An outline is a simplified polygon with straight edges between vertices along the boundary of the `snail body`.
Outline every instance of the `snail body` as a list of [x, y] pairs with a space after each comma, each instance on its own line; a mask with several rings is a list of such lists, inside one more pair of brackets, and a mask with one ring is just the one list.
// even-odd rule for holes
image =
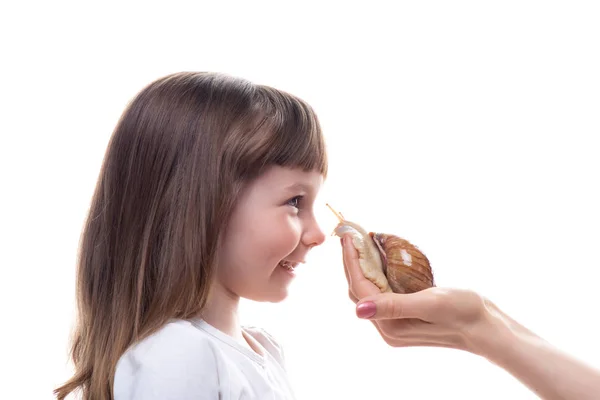
[[364, 276], [376, 285], [382, 293], [387, 292], [400, 293], [404, 294], [417, 292], [435, 286], [433, 272], [428, 259], [417, 247], [399, 236], [391, 234], [371, 232], [367, 231], [357, 223], [347, 220], [339, 213], [328, 206], [338, 218], [339, 222], [334, 231], [337, 236], [342, 237], [349, 234], [359, 256], [359, 264]]
[[339, 223], [335, 230], [335, 232], [340, 238], [349, 233], [353, 243], [359, 254], [359, 263], [364, 276], [376, 285], [381, 292], [392, 292], [392, 289], [385, 274], [385, 266], [381, 256], [379, 248], [368, 232], [364, 230], [361, 226], [353, 222], [344, 220]]

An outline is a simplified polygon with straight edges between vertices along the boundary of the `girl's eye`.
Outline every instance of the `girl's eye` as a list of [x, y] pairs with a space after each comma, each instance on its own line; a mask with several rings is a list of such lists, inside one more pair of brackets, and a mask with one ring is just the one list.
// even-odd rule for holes
[[303, 196], [296, 196], [286, 202], [286, 204], [291, 206], [297, 208], [299, 207], [299, 203]]

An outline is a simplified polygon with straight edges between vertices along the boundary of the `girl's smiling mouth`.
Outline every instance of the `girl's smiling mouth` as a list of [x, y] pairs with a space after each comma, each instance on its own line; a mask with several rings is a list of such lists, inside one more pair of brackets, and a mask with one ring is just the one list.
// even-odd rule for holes
[[278, 265], [290, 273], [294, 274], [295, 271], [294, 271], [296, 267], [301, 263], [299, 262], [285, 260], [281, 260]]

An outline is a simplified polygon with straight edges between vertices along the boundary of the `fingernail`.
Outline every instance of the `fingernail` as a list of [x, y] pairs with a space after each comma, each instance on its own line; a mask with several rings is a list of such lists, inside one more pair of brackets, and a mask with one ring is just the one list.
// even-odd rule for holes
[[375, 315], [376, 311], [376, 305], [375, 303], [371, 301], [367, 301], [358, 305], [356, 308], [356, 313], [359, 318], [369, 318]]

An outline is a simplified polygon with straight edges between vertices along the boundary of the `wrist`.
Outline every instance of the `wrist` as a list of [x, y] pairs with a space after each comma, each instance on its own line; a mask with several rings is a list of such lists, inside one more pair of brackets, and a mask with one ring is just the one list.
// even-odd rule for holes
[[483, 309], [479, 319], [473, 325], [466, 334], [467, 348], [468, 351], [483, 357], [496, 364], [503, 364], [503, 359], [509, 356], [523, 337], [534, 336], [531, 332], [512, 319], [501, 310], [492, 302], [484, 298], [483, 305]]

